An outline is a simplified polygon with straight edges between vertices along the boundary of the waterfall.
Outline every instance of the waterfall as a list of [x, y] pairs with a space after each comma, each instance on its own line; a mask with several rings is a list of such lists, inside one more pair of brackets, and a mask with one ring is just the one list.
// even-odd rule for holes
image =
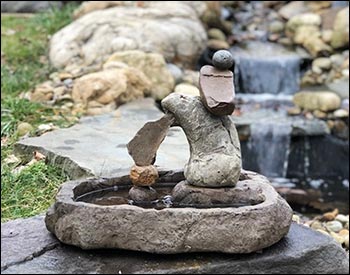
[[250, 128], [251, 129], [250, 144], [252, 150], [255, 154], [259, 168], [259, 172], [265, 176], [273, 178], [278, 178], [280, 177], [285, 178], [287, 174], [288, 164], [288, 159], [290, 150], [291, 134], [292, 128], [291, 124], [278, 122], [278, 123], [271, 122], [261, 123], [253, 123]]
[[259, 94], [263, 93], [278, 94], [293, 94], [299, 90], [300, 80], [300, 70], [301, 58], [296, 54], [287, 50], [281, 46], [276, 44], [259, 42], [250, 42], [242, 46], [238, 46], [234, 47], [230, 50], [234, 57], [235, 61], [235, 81], [236, 91], [239, 93], [246, 93]]

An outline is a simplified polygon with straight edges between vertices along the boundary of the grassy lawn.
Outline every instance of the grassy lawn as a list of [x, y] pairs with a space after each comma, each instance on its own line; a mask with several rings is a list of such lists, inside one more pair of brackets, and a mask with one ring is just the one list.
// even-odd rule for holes
[[57, 188], [67, 177], [60, 169], [47, 165], [43, 161], [39, 161], [17, 172], [15, 168], [24, 164], [19, 161], [14, 163], [6, 161], [13, 153], [13, 144], [18, 140], [17, 127], [20, 122], [28, 122], [34, 127], [30, 135], [35, 136], [37, 125], [51, 123], [59, 127], [67, 127], [72, 125], [72, 121], [67, 119], [61, 111], [59, 106], [51, 107], [29, 101], [19, 97], [20, 93], [30, 90], [37, 84], [47, 79], [53, 71], [48, 62], [48, 48], [49, 37], [72, 20], [71, 16], [75, 6], [67, 5], [62, 10], [54, 10], [29, 17], [22, 17], [1, 15], [1, 149], [1, 222], [12, 219], [31, 216], [44, 212], [53, 201]]

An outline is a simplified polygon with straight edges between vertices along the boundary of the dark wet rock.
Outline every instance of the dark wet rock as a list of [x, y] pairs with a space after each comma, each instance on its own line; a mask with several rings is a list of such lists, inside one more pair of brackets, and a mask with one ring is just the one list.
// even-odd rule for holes
[[292, 94], [299, 91], [301, 57], [295, 53], [288, 50], [279, 44], [256, 42], [249, 42], [240, 46], [235, 46], [230, 49], [235, 61], [235, 83], [236, 91], [240, 93], [249, 93], [258, 94], [262, 93], [281, 94]]
[[213, 63], [214, 67], [220, 70], [226, 70], [230, 69], [233, 65], [234, 62], [232, 54], [228, 51], [222, 50], [218, 51], [213, 55]]
[[130, 199], [136, 202], [148, 202], [157, 199], [158, 194], [156, 190], [151, 187], [141, 187], [135, 186], [131, 188], [129, 192]]
[[64, 1], [1, 1], [1, 12], [16, 13], [29, 13], [40, 12], [54, 8], [58, 8], [62, 7], [62, 2]]
[[[129, 169], [133, 164], [133, 160], [129, 155], [126, 146], [128, 141], [132, 139], [140, 128], [146, 123], [150, 121], [159, 119], [164, 115], [156, 106], [154, 100], [148, 98], [133, 102], [122, 106], [115, 112], [99, 116], [89, 117], [82, 118], [79, 124], [67, 129], [61, 129], [47, 133], [39, 137], [28, 138], [20, 140], [15, 146], [16, 153], [24, 159], [29, 161], [32, 157], [34, 151], [38, 151], [45, 155], [48, 162], [64, 169], [72, 179], [77, 178], [95, 175], [108, 177], [124, 172], [129, 173]], [[159, 148], [155, 165], [166, 168], [177, 169], [182, 169], [189, 158], [189, 152], [187, 142], [185, 136], [180, 128], [174, 127], [169, 130], [166, 138]], [[67, 139], [78, 141], [68, 147], [66, 143]]]
[[207, 111], [199, 97], [186, 96], [175, 94], [171, 94], [162, 101], [162, 106], [166, 111], [170, 112], [175, 116], [176, 120], [183, 129], [190, 145], [190, 159], [185, 167], [185, 177], [189, 183], [198, 186], [215, 187], [234, 186], [239, 178], [241, 167], [240, 145], [236, 129], [229, 116], [218, 117], [213, 115]]
[[208, 65], [201, 68], [199, 81], [201, 98], [203, 103], [208, 110], [215, 115], [219, 116], [230, 115], [233, 113], [235, 107], [234, 103], [234, 99], [235, 93], [233, 79], [233, 73], [227, 70], [225, 71], [221, 71], [211, 66]]
[[[344, 250], [329, 237], [300, 225], [293, 223], [287, 236], [271, 247], [265, 249], [260, 253], [254, 253], [246, 255], [213, 253], [200, 253], [169, 255], [159, 255], [121, 250], [89, 251], [84, 251], [78, 248], [61, 244], [54, 249], [36, 254], [32, 241], [28, 236], [38, 234], [37, 242], [48, 238], [54, 240], [46, 229], [42, 216], [18, 221], [15, 228], [22, 231], [15, 238], [7, 238], [2, 235], [1, 244], [8, 240], [11, 247], [17, 248], [28, 247], [33, 249], [24, 254], [31, 260], [22, 261], [19, 253], [10, 253], [16, 249], [2, 249], [2, 262], [12, 262], [11, 266], [7, 268], [2, 264], [2, 274], [87, 274], [104, 274], [109, 273], [140, 274], [252, 274], [258, 271], [263, 274], [347, 274], [349, 269], [349, 259]], [[34, 226], [29, 221], [39, 219], [40, 223]], [[1, 225], [2, 229], [8, 227], [7, 223]], [[11, 255], [18, 257], [10, 260]], [[34, 253], [36, 257], [31, 258]]]
[[134, 138], [129, 142], [127, 146], [129, 154], [131, 155], [136, 165], [141, 166], [146, 166], [150, 165], [154, 163], [156, 159], [156, 154], [159, 147], [162, 142], [166, 136], [170, 127], [175, 121], [174, 115], [168, 114], [156, 121], [151, 122], [147, 122], [136, 134]]

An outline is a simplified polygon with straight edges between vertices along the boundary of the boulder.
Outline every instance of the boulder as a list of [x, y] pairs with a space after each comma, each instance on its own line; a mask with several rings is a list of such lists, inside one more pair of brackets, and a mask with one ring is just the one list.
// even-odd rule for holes
[[144, 73], [151, 83], [150, 88], [146, 91], [146, 95], [150, 95], [156, 100], [161, 100], [173, 91], [175, 84], [174, 78], [171, 73], [167, 67], [163, 56], [159, 54], [155, 53], [147, 53], [137, 50], [128, 51], [118, 52], [110, 56], [104, 65], [104, 67], [113, 67], [113, 64], [122, 62], [126, 64], [131, 67], [135, 68]]
[[139, 7], [135, 6], [127, 7], [117, 7], [91, 12], [81, 17], [54, 34], [50, 42], [50, 60], [55, 68], [63, 68], [74, 63], [83, 66], [102, 63], [114, 52], [139, 49], [148, 52], [160, 53], [165, 57], [167, 61], [175, 61], [183, 64], [188, 67], [192, 66], [204, 49], [206, 42], [206, 33], [199, 19], [197, 11], [188, 3], [165, 1], [158, 3], [154, 2], [146, 7]]
[[312, 92], [304, 91], [298, 93], [294, 95], [293, 102], [299, 107], [310, 111], [319, 110], [326, 112], [335, 110], [339, 108], [341, 104], [341, 100], [339, 96], [331, 92]]
[[145, 91], [150, 90], [150, 82], [144, 74], [138, 70], [133, 68], [124, 68], [120, 69], [109, 69], [98, 72], [85, 75], [75, 80], [72, 93], [72, 97], [75, 103], [82, 103], [87, 108], [94, 108], [113, 103], [119, 105], [144, 96]]
[[331, 43], [332, 47], [336, 49], [349, 47], [349, 7], [347, 7], [338, 12], [335, 19], [333, 27], [333, 34]]

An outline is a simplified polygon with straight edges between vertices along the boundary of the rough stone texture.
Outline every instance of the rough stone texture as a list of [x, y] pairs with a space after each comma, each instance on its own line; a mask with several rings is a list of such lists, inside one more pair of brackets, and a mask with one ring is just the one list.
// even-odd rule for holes
[[141, 166], [133, 165], [130, 172], [130, 178], [133, 184], [137, 186], [150, 186], [154, 184], [158, 178], [158, 172], [156, 168], [152, 165], [146, 166]]
[[49, 250], [53, 249], [60, 244], [58, 240], [48, 233], [46, 228], [43, 225], [43, 215], [28, 219], [19, 219], [7, 222], [1, 225], [1, 270], [8, 268], [10, 266], [22, 263], [22, 262], [29, 261], [35, 257], [39, 256]]
[[294, 95], [293, 102], [299, 107], [304, 109], [313, 111], [314, 110], [319, 110], [327, 112], [327, 111], [331, 111], [335, 110], [339, 108], [341, 104], [341, 100], [339, 96], [333, 93], [329, 92], [310, 92], [304, 91], [298, 93]]
[[[38, 151], [46, 156], [48, 161], [56, 166], [61, 167], [73, 178], [85, 177], [94, 175], [107, 177], [119, 174], [120, 172], [127, 173], [133, 164], [133, 160], [128, 154], [126, 146], [127, 142], [132, 139], [138, 130], [147, 122], [161, 118], [164, 114], [156, 107], [153, 99], [144, 99], [121, 106], [116, 112], [99, 116], [81, 118], [80, 123], [68, 129], [61, 129], [47, 133], [39, 137], [27, 138], [19, 141], [15, 146], [16, 153], [29, 161], [32, 157], [34, 151]], [[182, 169], [189, 158], [189, 152], [186, 138], [181, 129], [177, 127], [173, 127], [169, 131], [166, 138], [159, 148], [155, 165], [166, 168], [177, 169]]]
[[264, 200], [262, 189], [260, 188], [259, 184], [252, 182], [248, 184], [244, 181], [239, 181], [235, 187], [227, 188], [211, 188], [197, 187], [189, 184], [185, 181], [182, 181], [175, 186], [172, 192], [173, 201], [180, 204], [191, 204], [204, 205], [208, 207], [215, 206], [219, 206], [220, 204], [229, 205], [254, 205], [263, 202]]
[[148, 122], [138, 131], [133, 139], [128, 143], [127, 148], [129, 153], [133, 159], [136, 165], [143, 166], [151, 165], [155, 162], [156, 158], [157, 151], [160, 145], [163, 141], [167, 134], [171, 125], [174, 123], [175, 119], [173, 115], [167, 114], [158, 120], [152, 122]]
[[338, 12], [338, 13], [335, 19], [333, 29], [333, 34], [331, 44], [333, 48], [344, 48], [349, 46], [349, 7], [347, 7]]
[[205, 31], [200, 21], [196, 10], [190, 2], [152, 1], [153, 2], [145, 7], [116, 7], [89, 13], [81, 17], [62, 29], [53, 36], [50, 42], [50, 59], [53, 65], [58, 68], [63, 68], [70, 64], [87, 65], [104, 62], [112, 53], [119, 51], [140, 49], [147, 52], [153, 52], [161, 54], [165, 57], [167, 61], [173, 61], [180, 62], [187, 66], [192, 66], [204, 48], [207, 39]]
[[104, 67], [111, 67], [116, 62], [122, 62], [126, 64], [131, 67], [135, 68], [144, 73], [144, 74], [149, 80], [151, 84], [149, 89], [144, 94], [152, 96], [156, 100], [161, 100], [173, 91], [175, 85], [175, 81], [172, 75], [168, 69], [165, 61], [163, 56], [159, 54], [155, 53], [147, 53], [137, 50], [131, 51], [124, 51], [115, 53], [111, 56], [108, 59], [104, 65]]
[[200, 93], [202, 101], [208, 110], [215, 115], [219, 116], [230, 115], [233, 113], [235, 107], [234, 102], [234, 98], [235, 94], [234, 85], [233, 74], [230, 70], [221, 71], [209, 65], [205, 65], [207, 66], [202, 67], [200, 71], [199, 86], [200, 84]]
[[308, 11], [307, 7], [306, 7], [304, 2], [300, 1], [291, 1], [291, 2], [285, 5], [279, 9], [278, 14], [283, 18], [287, 20], [291, 19], [294, 16], [304, 13]]
[[109, 69], [98, 72], [85, 75], [75, 81], [73, 86], [72, 97], [75, 103], [82, 103], [85, 107], [89, 109], [103, 105], [114, 103], [118, 105], [143, 97], [145, 92], [151, 88], [150, 82], [144, 74], [136, 69], [132, 68], [120, 68], [118, 69]]
[[[348, 274], [349, 266], [349, 259], [344, 250], [331, 238], [303, 226], [292, 223], [288, 235], [276, 244], [263, 250], [263, 253], [254, 253], [246, 255], [211, 253], [200, 253], [169, 255], [154, 255], [147, 253], [135, 252], [122, 250], [92, 251], [85, 251], [71, 246], [59, 245], [54, 249], [48, 251], [44, 249], [36, 253], [35, 243], [44, 243], [46, 247], [54, 240], [51, 234], [47, 231], [42, 217], [35, 217], [28, 219], [16, 221], [15, 231], [21, 230], [17, 237], [7, 238], [2, 235], [1, 243], [8, 245], [8, 249], [2, 249], [2, 274], [111, 274], [115, 273], [130, 274], [251, 274], [258, 272], [264, 274]], [[22, 247], [32, 248], [23, 253], [11, 253]], [[41, 222], [33, 226], [31, 220], [38, 220]], [[33, 239], [27, 236], [38, 235], [33, 245]], [[2, 229], [10, 226], [6, 223], [1, 225]], [[30, 260], [22, 262], [22, 256]], [[6, 267], [3, 262], [9, 263], [10, 267]], [[31, 255], [35, 255], [33, 260]]]
[[41, 12], [45, 10], [49, 10], [51, 8], [60, 8], [62, 5], [62, 1], [1, 1], [1, 12], [20, 13], [26, 13]]
[[185, 168], [185, 177], [189, 183], [198, 186], [217, 187], [234, 186], [238, 181], [241, 169], [241, 162], [240, 145], [236, 129], [229, 116], [217, 117], [208, 112], [201, 101], [200, 97], [192, 97], [175, 94], [171, 94], [162, 101], [162, 105], [164, 109], [170, 112], [175, 116], [176, 120], [183, 129], [190, 145], [190, 159]]
[[63, 184], [57, 195], [55, 204], [48, 211], [45, 220], [48, 230], [54, 233], [60, 241], [87, 249], [110, 248], [118, 248], [149, 252], [170, 254], [174, 253], [212, 251], [232, 253], [248, 253], [262, 249], [275, 243], [288, 233], [293, 211], [286, 202], [278, 194], [269, 183], [266, 178], [255, 173], [249, 173], [247, 179], [242, 182], [248, 185], [259, 185], [265, 201], [254, 206], [200, 209], [196, 208], [165, 208], [160, 211], [155, 209], [147, 209], [131, 205], [103, 206], [79, 202], [75, 202], [73, 198], [83, 194], [84, 186], [92, 186], [95, 182], [106, 187], [117, 184], [118, 179], [110, 181], [101, 179], [68, 182]]
[[131, 188], [129, 192], [129, 195], [132, 200], [136, 202], [140, 202], [151, 201], [157, 199], [158, 194], [156, 190], [151, 187], [135, 187], [135, 186]]

